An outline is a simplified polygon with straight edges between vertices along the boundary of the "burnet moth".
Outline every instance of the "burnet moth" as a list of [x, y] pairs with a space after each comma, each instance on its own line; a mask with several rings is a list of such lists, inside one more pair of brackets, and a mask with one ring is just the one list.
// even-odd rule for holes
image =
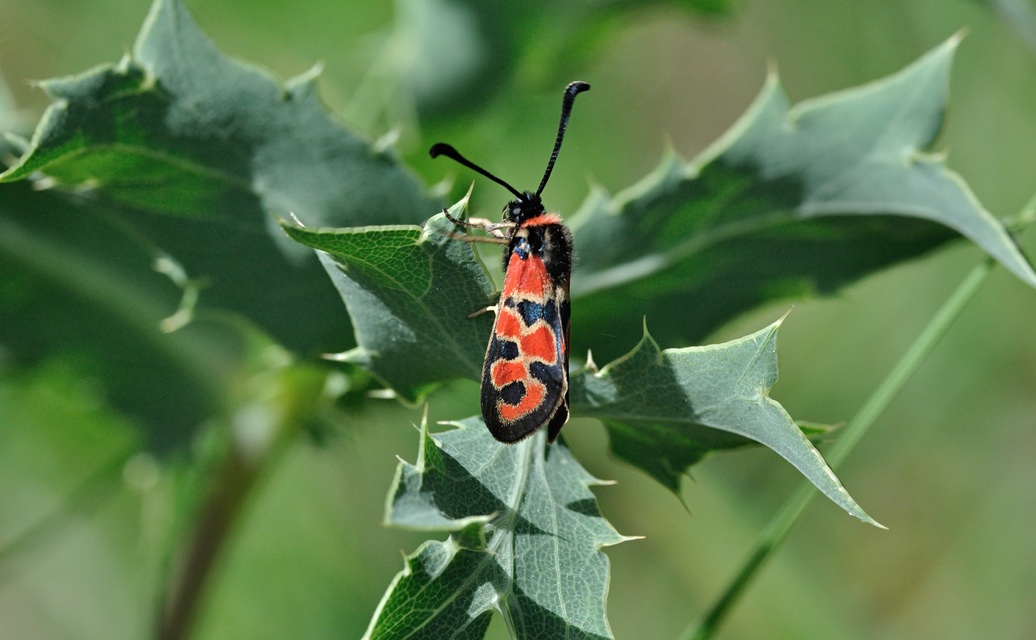
[[496, 318], [484, 361], [481, 383], [481, 409], [487, 428], [498, 441], [511, 444], [526, 438], [545, 425], [548, 429], [548, 441], [553, 442], [568, 419], [568, 377], [570, 302], [569, 297], [572, 260], [572, 236], [557, 213], [547, 213], [540, 196], [549, 179], [562, 143], [575, 97], [590, 88], [589, 84], [577, 81], [569, 84], [564, 91], [560, 122], [553, 150], [538, 190], [520, 192], [501, 179], [466, 159], [450, 145], [438, 142], [429, 149], [431, 157], [446, 156], [501, 185], [516, 197], [503, 208], [503, 222], [494, 223], [485, 219], [456, 220], [446, 211], [447, 217], [457, 225], [485, 230], [489, 236], [454, 235], [457, 239], [505, 245], [503, 292], [495, 308]]

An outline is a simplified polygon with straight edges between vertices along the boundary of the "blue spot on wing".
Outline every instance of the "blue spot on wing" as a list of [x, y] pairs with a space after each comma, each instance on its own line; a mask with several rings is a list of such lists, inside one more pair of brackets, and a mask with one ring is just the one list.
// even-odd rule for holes
[[522, 300], [517, 305], [517, 310], [521, 316], [525, 325], [531, 327], [536, 321], [541, 319], [553, 328], [558, 325], [556, 304], [552, 301], [545, 305], [527, 300]]
[[530, 251], [529, 243], [526, 238], [523, 237], [518, 239], [514, 246], [512, 251], [517, 254], [523, 260], [528, 258]]

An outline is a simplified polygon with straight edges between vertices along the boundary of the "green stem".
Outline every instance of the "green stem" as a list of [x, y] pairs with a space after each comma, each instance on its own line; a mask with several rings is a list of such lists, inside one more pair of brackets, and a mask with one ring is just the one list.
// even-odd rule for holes
[[[829, 466], [836, 469], [845, 459], [936, 345], [982, 285], [995, 264], [992, 259], [987, 259], [973, 269], [932, 318], [913, 344], [841, 432], [840, 437], [826, 456]], [[810, 483], [804, 481], [784, 506], [763, 530], [753, 550], [729, 585], [703, 618], [685, 630], [680, 638], [688, 640], [705, 640], [713, 637], [760, 569], [784, 540], [818, 490]]]

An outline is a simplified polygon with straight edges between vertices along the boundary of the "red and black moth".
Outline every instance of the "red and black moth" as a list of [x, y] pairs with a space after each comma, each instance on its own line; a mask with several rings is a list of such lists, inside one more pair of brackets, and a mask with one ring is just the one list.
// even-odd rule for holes
[[496, 223], [484, 219], [456, 220], [446, 211], [447, 217], [457, 225], [485, 230], [489, 236], [454, 235], [461, 240], [504, 244], [504, 287], [495, 311], [496, 319], [485, 357], [481, 383], [481, 409], [487, 428], [498, 441], [512, 443], [522, 440], [546, 424], [550, 443], [555, 440], [568, 419], [568, 377], [570, 302], [569, 297], [572, 260], [572, 236], [558, 214], [547, 213], [540, 196], [551, 174], [562, 143], [575, 97], [590, 88], [589, 84], [577, 81], [569, 84], [564, 91], [560, 122], [554, 147], [539, 187], [535, 192], [520, 192], [499, 178], [463, 157], [450, 144], [438, 143], [430, 148], [431, 157], [446, 156], [503, 186], [516, 197], [503, 208], [503, 221]]

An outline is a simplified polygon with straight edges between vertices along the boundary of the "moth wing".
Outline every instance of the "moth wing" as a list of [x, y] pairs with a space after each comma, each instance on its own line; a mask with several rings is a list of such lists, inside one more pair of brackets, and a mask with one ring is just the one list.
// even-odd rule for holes
[[[486, 426], [498, 441], [510, 443], [520, 441], [548, 423], [551, 442], [567, 419], [568, 366], [568, 327], [569, 311], [566, 287], [557, 287], [547, 276], [545, 268], [540, 260], [521, 260], [511, 264], [505, 280], [517, 282], [520, 286], [505, 286], [505, 291], [511, 293], [502, 297], [485, 359], [481, 387], [481, 407]], [[521, 284], [533, 278], [538, 280], [542, 294], [533, 298], [523, 295]]]
[[548, 424], [548, 442], [553, 443], [559, 435], [561, 429], [567, 422], [569, 418], [569, 395], [568, 382], [569, 360], [570, 330], [570, 318], [569, 285], [567, 281], [559, 288], [558, 303], [559, 315], [561, 322], [561, 334], [563, 338], [563, 357], [564, 393], [554, 415]]

